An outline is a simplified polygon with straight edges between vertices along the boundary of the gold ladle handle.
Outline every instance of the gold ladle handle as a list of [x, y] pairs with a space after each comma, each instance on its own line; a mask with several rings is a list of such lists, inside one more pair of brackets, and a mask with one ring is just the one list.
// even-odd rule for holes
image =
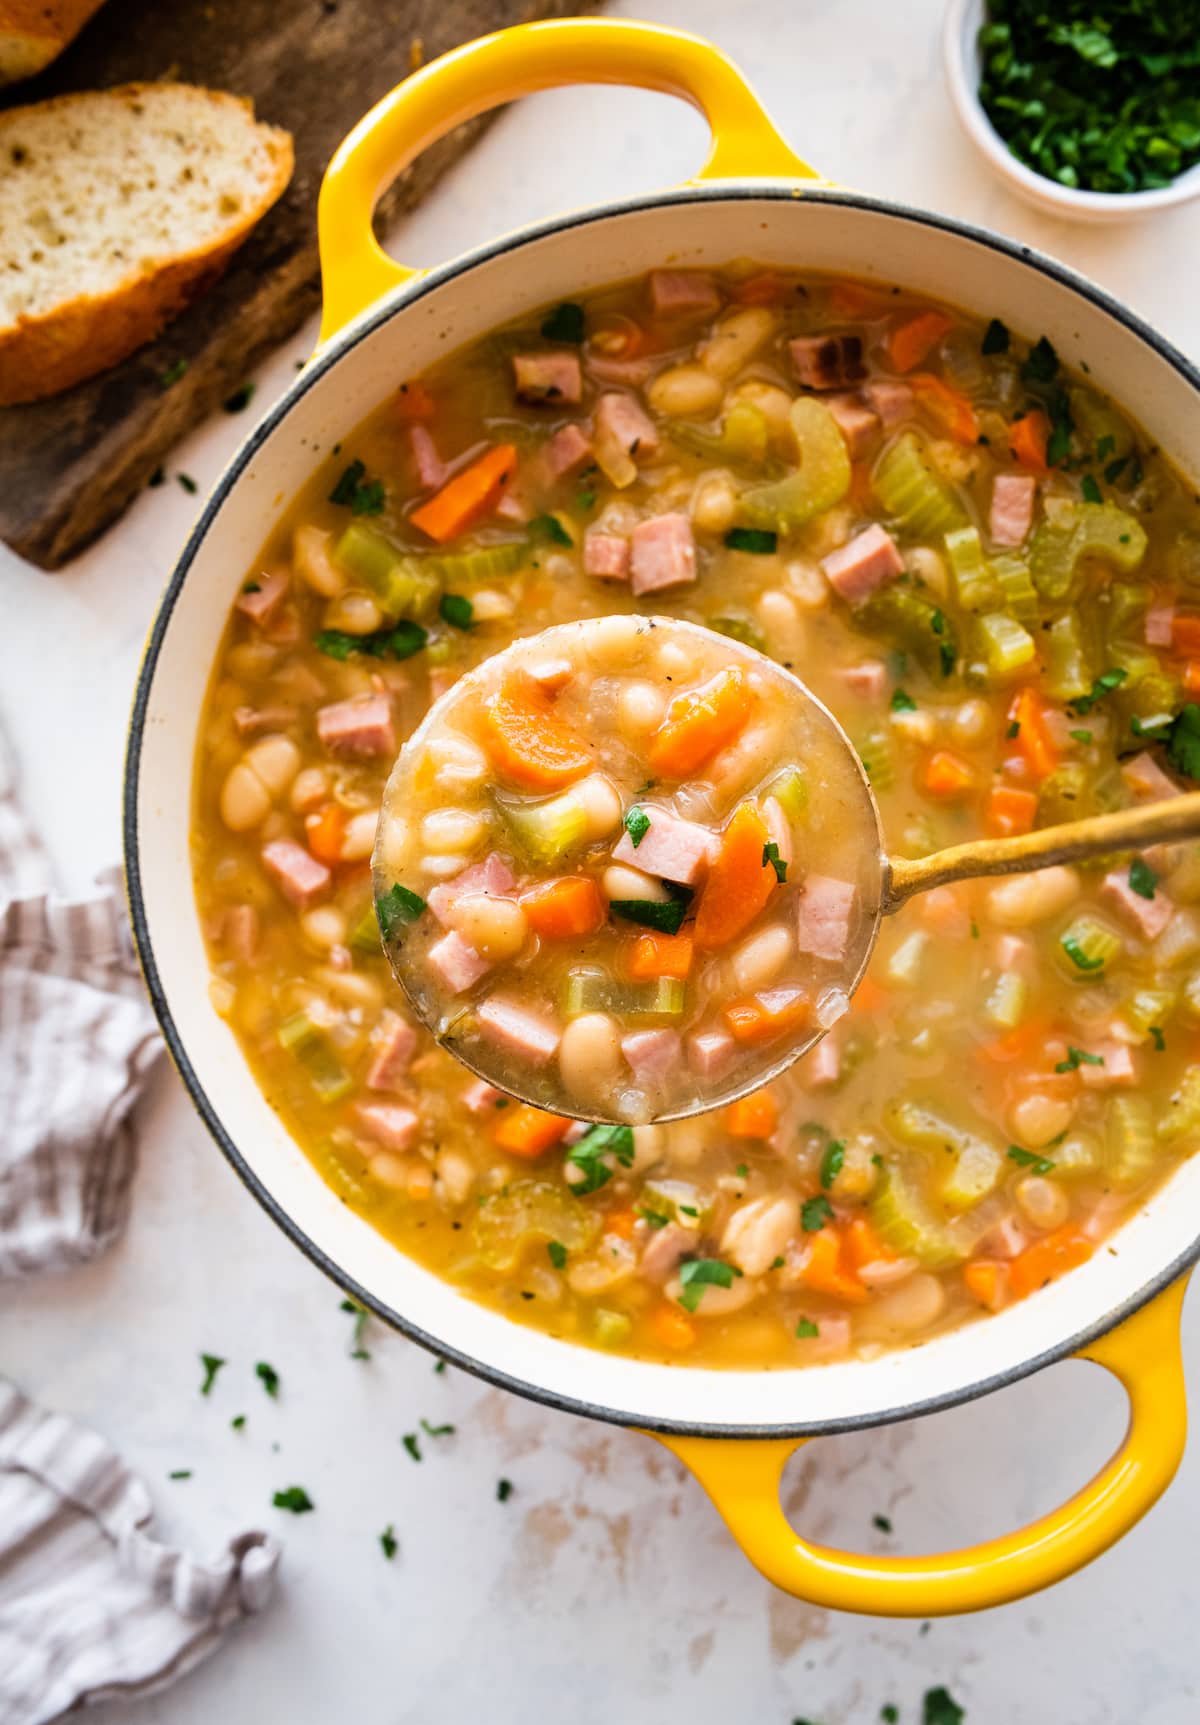
[[1143, 850], [1162, 843], [1200, 837], [1200, 791], [1148, 805], [1047, 828], [1016, 837], [978, 840], [936, 852], [919, 859], [889, 858], [884, 867], [883, 914], [891, 914], [915, 894], [952, 882], [986, 876], [1027, 872], [1052, 865], [1067, 863], [1099, 853]]

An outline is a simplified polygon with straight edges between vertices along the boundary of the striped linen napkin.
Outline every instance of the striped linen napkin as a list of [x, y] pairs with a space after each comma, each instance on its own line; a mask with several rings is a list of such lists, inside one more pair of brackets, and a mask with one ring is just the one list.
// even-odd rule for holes
[[[64, 903], [51, 893], [49, 860], [17, 802], [11, 757], [0, 735], [0, 1278], [67, 1269], [98, 1254], [121, 1232], [127, 1217], [136, 1154], [130, 1114], [161, 1047], [129, 942], [117, 870], [86, 900]], [[280, 1556], [275, 1540], [257, 1531], [236, 1536], [216, 1559], [206, 1565], [152, 1538], [150, 1494], [99, 1435], [61, 1416], [38, 1409], [0, 1377], [0, 1725], [45, 1725], [75, 1707], [112, 1696], [145, 1694], [168, 1683], [216, 1648], [227, 1626], [266, 1604]]]

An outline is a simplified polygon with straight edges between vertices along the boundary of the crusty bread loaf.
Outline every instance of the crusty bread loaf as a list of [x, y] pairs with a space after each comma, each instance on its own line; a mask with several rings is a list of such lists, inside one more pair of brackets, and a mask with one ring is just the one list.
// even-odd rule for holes
[[75, 36], [100, 5], [103, 0], [0, 0], [0, 85], [32, 76], [52, 61]]
[[0, 114], [0, 405], [51, 395], [113, 364], [147, 341], [213, 278], [285, 188], [292, 174], [293, 152], [289, 133], [254, 122], [252, 105], [225, 93], [168, 83], [124, 86], [110, 91], [72, 95]]

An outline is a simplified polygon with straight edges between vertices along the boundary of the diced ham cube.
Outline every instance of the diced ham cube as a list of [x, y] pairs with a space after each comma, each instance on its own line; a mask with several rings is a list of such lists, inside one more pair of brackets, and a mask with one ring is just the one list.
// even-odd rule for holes
[[483, 862], [472, 865], [448, 882], [442, 883], [431, 889], [427, 896], [428, 907], [443, 926], [449, 926], [454, 907], [461, 898], [470, 895], [484, 895], [502, 898], [511, 892], [515, 884], [515, 878], [509, 866], [498, 853], [491, 853]]
[[561, 1037], [559, 1026], [514, 1001], [493, 995], [479, 1006], [477, 1016], [481, 1032], [493, 1044], [511, 1053], [521, 1062], [535, 1066], [545, 1065], [556, 1053]]
[[631, 552], [629, 540], [623, 537], [594, 530], [587, 530], [584, 535], [583, 564], [585, 573], [601, 579], [625, 580], [629, 578]]
[[647, 1280], [661, 1285], [674, 1273], [685, 1254], [695, 1250], [698, 1236], [694, 1230], [687, 1229], [672, 1220], [654, 1232], [644, 1248], [638, 1268], [640, 1275]]
[[258, 626], [263, 627], [271, 621], [288, 590], [289, 578], [285, 572], [276, 571], [258, 576], [248, 585], [252, 590], [243, 590], [235, 603], [235, 608], [247, 616]]
[[798, 1075], [802, 1083], [810, 1089], [836, 1083], [841, 1071], [841, 1057], [839, 1044], [834, 1034], [827, 1034], [803, 1059], [798, 1068]]
[[858, 460], [871, 449], [881, 430], [880, 416], [853, 394], [836, 394], [828, 397], [826, 404], [844, 437], [852, 460]]
[[631, 589], [635, 596], [693, 582], [696, 578], [695, 545], [690, 520], [682, 513], [668, 513], [639, 523], [632, 533], [630, 551]]
[[804, 890], [799, 900], [797, 917], [799, 949], [821, 959], [838, 962], [844, 957], [848, 943], [850, 920], [857, 899], [857, 887], [852, 883], [811, 873], [805, 880]]
[[1173, 630], [1175, 607], [1170, 604], [1161, 604], [1153, 607], [1147, 612], [1144, 630], [1144, 638], [1147, 644], [1162, 647], [1171, 648], [1173, 641]]
[[887, 670], [883, 661], [876, 659], [868, 659], [841, 670], [840, 675], [842, 681], [851, 692], [864, 699], [875, 701], [882, 698], [887, 684]]
[[677, 1031], [667, 1028], [634, 1032], [622, 1038], [621, 1049], [638, 1083], [650, 1087], [660, 1086], [680, 1066], [682, 1059], [682, 1039]]
[[903, 572], [904, 563], [894, 540], [880, 525], [874, 524], [822, 559], [821, 566], [833, 589], [851, 605], [860, 604], [887, 580]]
[[1091, 1044], [1088, 1051], [1101, 1057], [1103, 1065], [1097, 1066], [1085, 1063], [1079, 1067], [1080, 1078], [1086, 1087], [1095, 1089], [1128, 1088], [1136, 1085], [1138, 1074], [1130, 1049], [1126, 1044], [1111, 1040]]
[[977, 1250], [978, 1254], [1009, 1260], [1018, 1256], [1029, 1243], [1029, 1235], [1014, 1213], [1009, 1213], [994, 1224], [978, 1243]]
[[259, 913], [253, 905], [244, 904], [228, 907], [223, 915], [219, 937], [222, 945], [242, 962], [248, 962], [254, 958], [258, 945], [260, 930]]
[[710, 316], [718, 310], [721, 303], [719, 291], [713, 278], [702, 271], [656, 270], [650, 273], [649, 282], [651, 303], [654, 313], [659, 316]]
[[919, 913], [923, 924], [945, 940], [959, 940], [968, 938], [972, 921], [969, 904], [959, 888], [946, 884], [922, 894], [919, 903]]
[[359, 1125], [368, 1136], [389, 1150], [400, 1152], [410, 1147], [419, 1130], [420, 1120], [418, 1114], [411, 1108], [395, 1104], [358, 1102], [355, 1106], [354, 1112]]
[[1179, 795], [1179, 788], [1159, 766], [1149, 751], [1143, 751], [1131, 759], [1124, 762], [1120, 770], [1124, 780], [1140, 801], [1146, 802], [1162, 800]]
[[613, 850], [613, 861], [631, 865], [648, 874], [686, 885], [694, 885], [713, 859], [720, 843], [716, 835], [699, 825], [655, 808], [646, 810], [650, 823], [635, 846], [632, 835], [626, 830]]
[[731, 1064], [737, 1048], [733, 1036], [722, 1030], [692, 1032], [687, 1038], [686, 1049], [689, 1070], [697, 1076], [704, 1078], [717, 1077]]
[[416, 1030], [396, 1013], [386, 1012], [383, 1017], [373, 1045], [373, 1058], [364, 1080], [368, 1089], [389, 1091], [397, 1089], [407, 1073], [418, 1040]]
[[241, 738], [252, 738], [265, 733], [284, 730], [295, 721], [298, 715], [296, 708], [282, 706], [258, 709], [247, 706], [240, 706], [234, 710], [233, 718], [235, 729]]
[[304, 848], [290, 840], [274, 840], [264, 846], [261, 853], [262, 863], [286, 898], [298, 908], [305, 909], [326, 897], [332, 883], [331, 871]]
[[863, 362], [861, 337], [851, 334], [823, 334], [793, 339], [788, 345], [796, 375], [802, 384], [817, 391], [844, 390], [866, 377], [866, 368]]
[[456, 931], [451, 929], [429, 948], [426, 959], [427, 965], [444, 988], [452, 994], [461, 993], [473, 986], [491, 967], [490, 962]]
[[516, 392], [521, 399], [534, 403], [574, 404], [580, 401], [582, 390], [582, 374], [578, 355], [560, 350], [513, 356], [513, 363]]
[[476, 1080], [468, 1086], [461, 1099], [464, 1107], [472, 1114], [482, 1114], [492, 1111], [497, 1103], [503, 1097], [503, 1092], [493, 1085], [483, 1080]]
[[409, 430], [410, 445], [413, 457], [415, 471], [420, 484], [427, 489], [438, 489], [448, 477], [449, 469], [438, 453], [431, 434], [425, 426], [414, 423]]
[[592, 454], [592, 445], [590, 439], [578, 424], [568, 423], [555, 432], [543, 448], [542, 457], [544, 468], [551, 481], [558, 480], [580, 467]]
[[902, 383], [881, 379], [867, 383], [862, 390], [862, 394], [880, 418], [885, 429], [890, 430], [912, 416], [914, 399], [911, 387]]
[[509, 486], [495, 505], [494, 514], [501, 519], [517, 524], [525, 524], [531, 519], [534, 511], [514, 487]]
[[1032, 523], [1037, 480], [1031, 475], [1005, 473], [997, 475], [993, 483], [989, 521], [989, 533], [994, 544], [1001, 546], [1018, 546], [1027, 539]]
[[375, 693], [357, 697], [317, 709], [316, 722], [318, 738], [329, 753], [365, 758], [395, 755], [396, 739], [389, 699], [385, 694]]
[[1162, 933], [1171, 919], [1175, 907], [1161, 887], [1156, 887], [1153, 897], [1147, 898], [1135, 892], [1130, 883], [1127, 867], [1113, 871], [1106, 875], [1100, 887], [1100, 894], [1117, 908], [1145, 940], [1152, 940]]
[[658, 434], [654, 424], [637, 401], [632, 396], [616, 393], [606, 393], [598, 399], [595, 416], [597, 438], [602, 435], [633, 456], [649, 456], [655, 454], [659, 446]]

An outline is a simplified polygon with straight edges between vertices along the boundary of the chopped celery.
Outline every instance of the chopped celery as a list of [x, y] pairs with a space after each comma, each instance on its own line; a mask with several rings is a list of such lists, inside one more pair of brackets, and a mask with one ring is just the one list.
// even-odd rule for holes
[[1140, 675], [1132, 674], [1115, 694], [1113, 704], [1119, 716], [1132, 725], [1135, 718], [1139, 726], [1134, 728], [1135, 734], [1151, 733], [1151, 740], [1157, 740], [1152, 733], [1164, 731], [1182, 704], [1183, 694], [1179, 679], [1157, 664]]
[[983, 1016], [993, 1025], [1002, 1030], [1013, 1030], [1022, 1020], [1027, 1008], [1029, 991], [1027, 982], [1016, 971], [1005, 971], [997, 975], [983, 1007]]
[[1165, 1143], [1174, 1143], [1200, 1129], [1200, 1065], [1186, 1068], [1178, 1085], [1170, 1097], [1165, 1111], [1158, 1122], [1158, 1137]]
[[433, 609], [440, 590], [439, 577], [427, 565], [434, 560], [404, 554], [385, 533], [361, 521], [354, 521], [345, 529], [334, 550], [335, 560], [376, 594], [387, 611], [396, 616], [423, 617]]
[[811, 397], [800, 397], [791, 405], [790, 416], [798, 447], [799, 468], [775, 483], [753, 487], [742, 493], [738, 503], [739, 518], [748, 524], [783, 531], [798, 527], [839, 503], [850, 489], [851, 465], [845, 439], [828, 407]]
[[919, 981], [922, 964], [930, 942], [930, 934], [921, 930], [915, 930], [904, 938], [890, 957], [885, 968], [886, 979], [893, 985], [915, 987]]
[[954, 591], [960, 606], [966, 611], [982, 611], [994, 605], [998, 596], [997, 587], [987, 560], [984, 555], [978, 530], [973, 526], [966, 526], [944, 534], [944, 544], [952, 572]]
[[1037, 826], [1042, 827], [1057, 825], [1076, 820], [1091, 812], [1090, 774], [1088, 768], [1079, 760], [1060, 763], [1043, 781], [1038, 790]]
[[277, 1029], [277, 1039], [281, 1047], [296, 1057], [306, 1070], [318, 1098], [325, 1103], [337, 1102], [352, 1089], [352, 1079], [329, 1048], [322, 1031], [303, 1010], [286, 1019]]
[[1123, 1004], [1122, 1013], [1127, 1023], [1145, 1040], [1149, 1040], [1152, 1027], [1161, 1030], [1173, 1014], [1178, 997], [1177, 991], [1159, 988], [1142, 988], [1135, 991]]
[[673, 443], [706, 461], [753, 469], [757, 477], [782, 478], [788, 470], [779, 459], [769, 454], [769, 429], [762, 411], [747, 402], [735, 402], [726, 415], [719, 432], [709, 431], [686, 421], [671, 420], [666, 427], [667, 434]]
[[711, 1223], [714, 1209], [713, 1198], [691, 1182], [672, 1179], [651, 1179], [644, 1184], [638, 1207], [654, 1216], [666, 1218], [694, 1231], [700, 1231]]
[[529, 545], [523, 541], [509, 541], [458, 553], [433, 555], [407, 561], [416, 562], [445, 585], [454, 586], [461, 582], [489, 581], [513, 573], [528, 561], [531, 554]]
[[890, 732], [884, 728], [874, 728], [855, 739], [855, 745], [873, 790], [877, 793], [890, 789], [895, 784], [895, 761]]
[[875, 469], [873, 487], [879, 500], [901, 529], [912, 537], [929, 538], [955, 531], [967, 524], [966, 512], [954, 491], [934, 470], [924, 446], [912, 432], [906, 432], [885, 450]]
[[949, 621], [937, 606], [898, 584], [891, 584], [877, 591], [856, 613], [856, 621], [869, 631], [883, 635], [914, 656], [932, 680], [939, 681], [954, 667], [955, 642]]
[[1137, 583], [1113, 582], [1100, 602], [1105, 605], [1105, 631], [1107, 642], [1139, 640], [1143, 632], [1143, 619], [1151, 601], [1151, 588], [1147, 585]]
[[1098, 661], [1087, 640], [1083, 621], [1076, 612], [1070, 611], [1057, 616], [1042, 634], [1042, 648], [1045, 661], [1044, 689], [1053, 700], [1064, 702], [1079, 700], [1089, 695], [1098, 672]]
[[915, 1257], [924, 1268], [934, 1270], [950, 1267], [962, 1261], [966, 1254], [952, 1236], [946, 1224], [934, 1216], [918, 1188], [912, 1184], [893, 1166], [884, 1172], [870, 1204], [871, 1219], [881, 1238], [898, 1256]]
[[1104, 398], [1085, 386], [1074, 386], [1068, 391], [1071, 415], [1076, 431], [1085, 447], [1093, 454], [1104, 439], [1107, 439], [1105, 459], [1126, 457], [1134, 447], [1134, 433], [1127, 421]]
[[1000, 591], [1005, 609], [1021, 623], [1028, 624], [1037, 620], [1039, 606], [1037, 593], [1026, 561], [1014, 552], [996, 554], [991, 560], [992, 572]]
[[1035, 640], [1020, 623], [1003, 612], [989, 612], [979, 617], [976, 622], [975, 639], [987, 668], [988, 680], [994, 683], [1002, 683], [1011, 679], [1032, 662], [1036, 654]]
[[1075, 597], [1081, 584], [1080, 563], [1085, 556], [1100, 556], [1126, 572], [1139, 566], [1147, 545], [1147, 533], [1135, 517], [1113, 504], [1080, 502], [1069, 505], [1056, 520], [1043, 520], [1034, 532], [1030, 546], [1030, 571], [1037, 590], [1047, 599], [1060, 601]]
[[1119, 764], [1115, 763], [1097, 777], [1092, 788], [1092, 796], [1096, 809], [1101, 812], [1112, 812], [1129, 806], [1132, 800], [1132, 792], [1120, 769]]
[[424, 653], [425, 664], [429, 667], [440, 667], [448, 665], [457, 654], [457, 644], [453, 637], [447, 634], [429, 642]]
[[537, 804], [515, 804], [497, 796], [496, 803], [519, 848], [532, 862], [545, 866], [555, 866], [586, 841], [589, 825], [587, 811], [569, 791]]
[[378, 954], [381, 950], [381, 934], [377, 915], [373, 905], [366, 910], [350, 932], [348, 942], [351, 950], [367, 954]]
[[1148, 1098], [1139, 1095], [1123, 1094], [1112, 1099], [1107, 1114], [1107, 1141], [1109, 1176], [1113, 1184], [1119, 1188], [1129, 1188], [1139, 1184], [1151, 1173], [1155, 1161], [1156, 1143], [1152, 1105]]
[[719, 633], [761, 652], [766, 651], [767, 644], [761, 630], [748, 618], [737, 616], [721, 616], [709, 620], [709, 627]]
[[481, 1260], [490, 1268], [503, 1272], [513, 1270], [528, 1247], [537, 1242], [557, 1241], [570, 1253], [587, 1247], [598, 1233], [601, 1219], [561, 1186], [541, 1181], [523, 1181], [507, 1186], [480, 1205], [472, 1225], [473, 1242]]
[[973, 1207], [995, 1189], [1004, 1170], [1004, 1158], [996, 1148], [983, 1139], [970, 1136], [955, 1155], [952, 1168], [940, 1186], [940, 1198], [947, 1208], [960, 1211]]
[[766, 794], [776, 799], [787, 818], [796, 821], [802, 819], [808, 809], [809, 795], [808, 781], [802, 768], [792, 765], [783, 770], [768, 786]]
[[969, 1208], [993, 1190], [1003, 1170], [1004, 1159], [1000, 1151], [981, 1136], [958, 1125], [930, 1107], [911, 1101], [891, 1102], [885, 1109], [885, 1122], [896, 1137], [914, 1148], [948, 1155], [951, 1166], [940, 1188], [940, 1196], [945, 1206], [956, 1210]]
[[1094, 977], [1102, 974], [1122, 950], [1122, 941], [1119, 935], [1092, 916], [1086, 914], [1075, 918], [1061, 936], [1058, 945], [1065, 971], [1075, 980], [1084, 975]]
[[593, 1331], [596, 1342], [601, 1346], [614, 1347], [622, 1345], [628, 1338], [632, 1329], [632, 1320], [628, 1315], [606, 1308], [597, 1308], [593, 1315]]
[[616, 1012], [630, 1018], [679, 1017], [683, 1012], [686, 987], [684, 981], [664, 977], [635, 982], [618, 979], [599, 969], [577, 968], [567, 973], [561, 1006], [565, 1017], [572, 1018], [591, 1012]]

